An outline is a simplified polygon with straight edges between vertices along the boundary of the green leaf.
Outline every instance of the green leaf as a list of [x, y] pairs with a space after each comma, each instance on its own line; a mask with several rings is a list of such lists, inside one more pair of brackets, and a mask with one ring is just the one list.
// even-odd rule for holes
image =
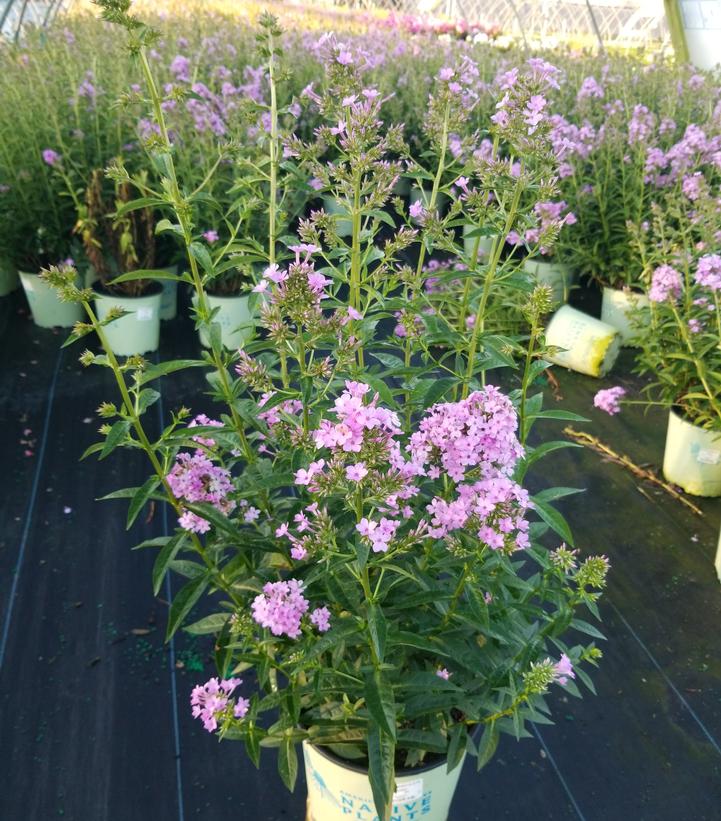
[[478, 747], [477, 760], [477, 769], [480, 770], [491, 760], [498, 746], [500, 734], [494, 722], [490, 722], [485, 728]]
[[248, 756], [258, 770], [260, 763], [260, 736], [254, 724], [247, 727], [247, 734], [245, 738], [246, 750]]
[[390, 817], [394, 787], [394, 770], [395, 744], [392, 738], [385, 734], [378, 725], [371, 723], [368, 728], [368, 743], [369, 775], [375, 806], [379, 821], [390, 821]]
[[127, 435], [131, 425], [130, 421], [126, 420], [120, 420], [114, 423], [107, 435], [98, 459], [101, 460], [105, 458], [115, 449], [120, 445]]
[[465, 725], [456, 723], [453, 727], [449, 735], [449, 741], [447, 759], [447, 773], [449, 773], [459, 765], [466, 750], [467, 742], [467, 731]]
[[585, 492], [585, 489], [562, 487], [546, 488], [533, 496], [533, 501], [544, 503], [551, 502], [564, 497]]
[[529, 450], [520, 465], [521, 478], [526, 472], [529, 467], [550, 453], [560, 449], [572, 447], [578, 448], [583, 446], [578, 443], [560, 440], [543, 443]]
[[180, 590], [173, 598], [170, 610], [166, 635], [166, 640], [170, 640], [192, 608], [197, 602], [207, 587], [210, 581], [209, 573], [204, 575], [190, 581], [180, 589]]
[[194, 623], [183, 628], [184, 632], [194, 635], [204, 635], [217, 633], [221, 631], [230, 617], [230, 613], [218, 613], [207, 616]]
[[206, 520], [218, 530], [230, 536], [235, 539], [239, 539], [241, 534], [239, 529], [234, 521], [230, 520], [221, 512], [210, 503], [200, 502], [196, 503], [190, 503], [183, 505], [188, 509], [197, 514]]
[[163, 218], [157, 222], [155, 229], [155, 235], [168, 231], [172, 231], [182, 237], [183, 233], [182, 227], [176, 223], [172, 223], [168, 218]]
[[381, 608], [376, 604], [371, 604], [368, 609], [368, 628], [379, 661], [383, 662], [387, 632], [387, 624]]
[[528, 419], [550, 419], [580, 422], [589, 422], [590, 420], [586, 417], [568, 411], [560, 410], [546, 410], [532, 413], [527, 416]]
[[571, 620], [570, 627], [586, 634], [594, 638], [601, 640], [606, 640], [606, 637], [593, 625], [581, 619], [576, 619]]
[[298, 762], [297, 753], [293, 737], [290, 735], [284, 737], [279, 748], [278, 761], [278, 771], [284, 783], [291, 792], [294, 790], [298, 769]]
[[365, 699], [368, 710], [374, 720], [391, 739], [396, 739], [396, 721], [395, 706], [392, 687], [380, 669], [375, 669], [366, 676], [365, 689]]
[[214, 268], [212, 259], [207, 249], [201, 244], [197, 242], [190, 243], [189, 250], [190, 255], [201, 265], [206, 274], [212, 276], [214, 273]]
[[187, 537], [185, 533], [178, 533], [167, 541], [156, 558], [153, 568], [152, 573], [153, 593], [157, 596], [168, 568], [170, 562], [173, 561], [178, 552], [183, 545]]
[[423, 408], [428, 408], [435, 404], [444, 397], [446, 393], [450, 390], [457, 384], [457, 379], [450, 377], [438, 379], [426, 380], [423, 381], [428, 383], [425, 391], [419, 399]]
[[126, 529], [130, 529], [135, 520], [153, 492], [158, 486], [160, 481], [156, 475], [148, 479], [137, 491], [133, 497], [129, 506], [126, 524]]
[[140, 269], [127, 272], [116, 277], [108, 283], [110, 286], [125, 282], [150, 279], [153, 280], [167, 280], [179, 282], [184, 280], [182, 276], [160, 269]]
[[140, 391], [138, 398], [138, 415], [142, 415], [151, 406], [160, 399], [161, 394], [153, 389], [147, 388]]
[[128, 202], [125, 202], [118, 205], [114, 216], [119, 217], [136, 210], [147, 208], [156, 208], [163, 205], [164, 201], [156, 197], [141, 197]]
[[140, 383], [142, 385], [168, 374], [180, 370], [193, 367], [204, 367], [208, 364], [202, 360], [196, 360], [184, 359], [182, 360], [172, 360], [148, 366], [142, 373]]
[[541, 519], [568, 544], [574, 547], [573, 535], [567, 522], [560, 512], [548, 504], [534, 499], [534, 509]]

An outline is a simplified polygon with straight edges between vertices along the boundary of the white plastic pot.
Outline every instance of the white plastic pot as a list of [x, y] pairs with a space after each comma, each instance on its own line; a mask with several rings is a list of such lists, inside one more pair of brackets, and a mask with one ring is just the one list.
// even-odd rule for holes
[[[466, 256], [470, 258], [472, 256], [477, 238], [467, 235], [478, 227], [467, 223], [463, 228], [463, 234], [464, 248]], [[481, 236], [480, 241], [478, 246], [479, 250], [479, 259], [482, 261], [488, 261], [493, 247], [494, 236]]]
[[719, 46], [721, 42], [721, 0], [679, 0], [680, 10], [688, 48], [690, 61], [698, 68], [710, 70], [721, 63], [721, 50]]
[[573, 282], [573, 273], [569, 265], [550, 259], [533, 258], [524, 260], [523, 269], [533, 277], [534, 277], [538, 284], [550, 286], [551, 291], [551, 297], [554, 304], [567, 302], [571, 286]]
[[[347, 821], [352, 818], [370, 821], [377, 819], [368, 773], [350, 762], [344, 762], [327, 751], [304, 741], [303, 746], [308, 794], [308, 808], [307, 821]], [[451, 804], [463, 765], [463, 759], [450, 773], [446, 772], [446, 760], [435, 765], [418, 769], [406, 774], [396, 774], [396, 789], [391, 817], [391, 821], [447, 821]]]
[[702, 429], [685, 420], [672, 409], [670, 413], [664, 454], [663, 471], [665, 478], [675, 484], [691, 495], [706, 497], [714, 497], [721, 496], [721, 433]]
[[37, 326], [46, 328], [59, 327], [69, 328], [86, 317], [81, 303], [63, 302], [59, 299], [56, 290], [37, 274], [22, 272], [18, 273], [29, 304], [34, 322]]
[[[213, 322], [221, 325], [221, 339], [223, 346], [231, 350], [237, 350], [252, 336], [254, 315], [251, 311], [249, 305], [250, 295], [237, 295], [219, 296], [207, 294], [206, 297], [211, 310], [218, 308], [218, 312], [213, 318]], [[199, 336], [201, 343], [204, 347], [210, 347], [210, 342], [205, 329], [199, 329]], [[197, 307], [197, 297], [195, 294], [192, 299], [193, 305]]]
[[557, 364], [581, 373], [596, 377], [604, 376], [613, 366], [620, 350], [620, 338], [617, 330], [609, 325], [565, 304], [551, 318], [546, 331], [546, 345], [565, 349], [546, 358]]
[[104, 334], [113, 353], [120, 356], [128, 356], [156, 351], [159, 343], [160, 323], [160, 308], [163, 290], [155, 283], [152, 291], [141, 296], [128, 296], [105, 293], [96, 289], [96, 295], [94, 299], [96, 312], [99, 320], [105, 319], [112, 307], [119, 307], [129, 313], [104, 326]]
[[615, 327], [619, 331], [622, 346], [637, 347], [632, 341], [638, 332], [634, 326], [632, 317], [638, 312], [648, 309], [650, 304], [647, 295], [624, 289], [616, 289], [604, 287], [602, 301], [601, 320]]
[[12, 264], [8, 261], [0, 258], [0, 297], [7, 295], [16, 290], [20, 283], [17, 271]]

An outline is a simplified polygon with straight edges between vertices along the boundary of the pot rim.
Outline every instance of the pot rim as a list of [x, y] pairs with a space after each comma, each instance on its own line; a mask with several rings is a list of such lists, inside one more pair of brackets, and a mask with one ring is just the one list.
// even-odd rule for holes
[[97, 280], [92, 283], [90, 287], [96, 295], [96, 298], [101, 297], [107, 299], [117, 299], [133, 301], [140, 300], [162, 295], [163, 289], [162, 284], [155, 280], [151, 281], [150, 287], [143, 293], [139, 295], [122, 294], [107, 290], [101, 280]]
[[[206, 297], [215, 300], [235, 300], [243, 298], [248, 300], [251, 294], [248, 292], [242, 292], [234, 294], [226, 294], [216, 295], [210, 292], [206, 291]], [[193, 292], [192, 297], [193, 303], [197, 302], [197, 293]]]
[[604, 292], [608, 291], [616, 293], [630, 294], [636, 296], [647, 296], [646, 291], [642, 288], [635, 286], [630, 286], [626, 285], [621, 287], [615, 287], [607, 284], [603, 284], [603, 290]]
[[[326, 747], [314, 744], [308, 739], [304, 739], [303, 743], [306, 743], [322, 756], [333, 763], [344, 768], [363, 775], [368, 775], [368, 767], [361, 766], [343, 758], [335, 754]], [[437, 753], [433, 755], [439, 756], [439, 760], [414, 768], [403, 768], [395, 772], [396, 778], [411, 777], [447, 766], [447, 757]]]

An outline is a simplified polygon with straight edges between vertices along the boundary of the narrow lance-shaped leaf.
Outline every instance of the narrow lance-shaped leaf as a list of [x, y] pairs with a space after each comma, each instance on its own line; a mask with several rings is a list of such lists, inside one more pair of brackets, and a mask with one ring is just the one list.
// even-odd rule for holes
[[366, 677], [365, 695], [366, 705], [373, 719], [393, 740], [396, 736], [396, 723], [395, 706], [392, 688], [380, 669], [376, 669]]
[[297, 751], [292, 736], [285, 736], [283, 739], [279, 748], [278, 759], [278, 771], [284, 783], [291, 792], [293, 792], [297, 776], [298, 766]]
[[394, 787], [394, 771], [395, 743], [376, 723], [370, 722], [368, 729], [368, 745], [369, 775], [375, 806], [379, 821], [390, 821], [390, 817]]
[[167, 541], [162, 548], [155, 561], [152, 572], [153, 592], [157, 596], [170, 563], [175, 557], [186, 539], [186, 533], [178, 533]]
[[170, 611], [166, 636], [166, 640], [172, 637], [192, 608], [197, 602], [209, 584], [210, 579], [209, 575], [204, 575], [192, 580], [182, 587], [173, 599]]
[[158, 487], [160, 481], [157, 476], [152, 476], [137, 490], [130, 503], [127, 516], [126, 529], [130, 528], [155, 489]]

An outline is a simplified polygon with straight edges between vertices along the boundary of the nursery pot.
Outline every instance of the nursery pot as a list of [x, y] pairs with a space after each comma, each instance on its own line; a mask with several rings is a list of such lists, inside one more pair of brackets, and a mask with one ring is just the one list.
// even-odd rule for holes
[[8, 294], [14, 291], [19, 286], [19, 280], [17, 271], [9, 261], [0, 258], [0, 297]]
[[19, 272], [20, 279], [28, 301], [35, 324], [43, 328], [60, 327], [71, 328], [77, 321], [82, 321], [85, 315], [82, 305], [78, 303], [62, 302], [53, 288], [37, 274]]
[[[217, 295], [206, 294], [210, 309], [220, 308], [218, 312], [213, 318], [213, 322], [221, 325], [221, 340], [224, 347], [233, 350], [240, 348], [253, 335], [253, 327], [249, 324], [255, 319], [249, 304], [250, 296], [246, 294], [222, 295]], [[205, 329], [199, 329], [198, 333], [201, 343], [205, 347], [210, 347], [210, 342]], [[193, 306], [197, 306], [197, 294], [192, 297]]]
[[[472, 231], [479, 227], [469, 224], [463, 225], [463, 236], [464, 248], [466, 256], [470, 258], [472, 256], [477, 237], [472, 237], [466, 236]], [[479, 260], [486, 261], [489, 259], [493, 246], [495, 236], [481, 236], [479, 244]]]
[[104, 319], [112, 307], [119, 307], [129, 313], [105, 326], [103, 330], [113, 353], [120, 356], [129, 356], [157, 350], [159, 342], [160, 322], [160, 308], [162, 297], [162, 287], [155, 281], [146, 293], [140, 296], [128, 296], [111, 293], [101, 290], [99, 285], [95, 285], [95, 308], [99, 320]]
[[554, 304], [567, 302], [573, 279], [573, 273], [569, 265], [552, 260], [534, 258], [525, 260], [523, 264], [523, 270], [530, 274], [539, 284], [549, 286], [551, 290], [551, 297]]
[[[367, 770], [336, 756], [327, 749], [314, 746], [305, 740], [303, 746], [308, 794], [308, 812], [305, 821], [346, 821], [350, 818], [374, 821], [377, 817]], [[448, 774], [445, 759], [427, 766], [397, 773], [391, 821], [447, 821], [450, 807], [463, 765], [463, 760]]]
[[350, 236], [352, 233], [352, 219], [346, 216], [347, 212], [335, 198], [325, 194], [322, 198], [323, 208], [326, 213], [330, 215], [342, 215], [342, 218], [336, 219], [335, 224], [337, 234], [342, 237]]
[[564, 304], [551, 318], [546, 331], [546, 345], [566, 349], [555, 354], [546, 356], [550, 361], [581, 373], [596, 377], [604, 376], [613, 366], [620, 350], [620, 338], [617, 330], [606, 323]]
[[710, 431], [699, 427], [682, 418], [675, 410], [670, 410], [664, 455], [663, 472], [667, 480], [679, 486], [689, 494], [705, 497], [714, 497], [721, 496], [721, 434], [717, 431]]
[[646, 295], [626, 289], [617, 289], [604, 287], [602, 301], [601, 320], [616, 328], [619, 332], [622, 346], [637, 347], [632, 341], [638, 332], [632, 322], [632, 316], [637, 311], [647, 309], [650, 303]]
[[721, 54], [719, 50], [719, 44], [721, 40], [721, 0], [679, 0], [681, 14], [690, 61], [698, 68], [710, 70], [721, 63]]

